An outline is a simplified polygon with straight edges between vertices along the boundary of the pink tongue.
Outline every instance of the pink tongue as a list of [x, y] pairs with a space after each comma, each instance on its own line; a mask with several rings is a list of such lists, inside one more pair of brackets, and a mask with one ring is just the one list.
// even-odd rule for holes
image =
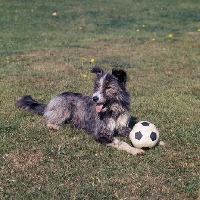
[[102, 109], [103, 105], [97, 105], [96, 108], [96, 112], [100, 112]]

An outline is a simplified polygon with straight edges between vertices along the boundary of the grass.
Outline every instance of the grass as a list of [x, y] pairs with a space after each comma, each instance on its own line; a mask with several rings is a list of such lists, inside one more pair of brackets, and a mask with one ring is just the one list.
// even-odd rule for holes
[[[200, 41], [200, 15], [199, 11], [200, 7], [198, 0], [187, 1], [183, 0], [167, 1], [161, 0], [139, 1], [135, 0], [93, 1], [86, 0], [60, 1], [2, 1], [0, 3], [0, 23], [1, 27], [0, 38], [0, 145], [0, 199], [114, 199], [133, 200], [160, 199], [188, 200], [198, 199], [200, 192], [200, 134], [199, 122], [200, 104], [200, 59], [199, 55]], [[95, 64], [107, 68], [118, 67], [123, 68], [128, 72], [129, 78], [127, 86], [131, 96], [131, 115], [137, 117], [137, 121], [148, 120], [155, 124], [160, 131], [161, 137], [168, 145], [164, 147], [160, 147], [146, 151], [145, 155], [134, 157], [124, 152], [113, 149], [94, 142], [92, 137], [81, 130], [72, 129], [67, 125], [63, 126], [59, 132], [54, 132], [46, 128], [41, 117], [27, 113], [13, 107], [13, 101], [24, 94], [30, 94], [36, 99], [42, 102], [46, 102], [55, 95], [63, 91], [81, 92], [87, 94], [91, 94], [93, 85], [93, 75], [88, 72]]]

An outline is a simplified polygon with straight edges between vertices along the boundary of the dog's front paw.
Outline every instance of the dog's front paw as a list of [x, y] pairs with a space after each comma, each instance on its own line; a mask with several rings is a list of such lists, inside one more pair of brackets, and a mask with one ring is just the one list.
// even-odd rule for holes
[[59, 131], [59, 126], [55, 124], [46, 124], [48, 128], [54, 130], [55, 131]]
[[146, 152], [144, 150], [135, 148], [134, 149], [132, 152], [133, 153], [130, 152], [132, 155], [142, 155]]
[[133, 155], [139, 155], [144, 154], [144, 150], [136, 148], [135, 148], [131, 146], [125, 142], [121, 141], [114, 137], [112, 143], [107, 144], [107, 146], [111, 146], [120, 150], [123, 150]]
[[157, 146], [165, 146], [166, 144], [166, 143], [160, 140], [159, 140], [157, 144]]

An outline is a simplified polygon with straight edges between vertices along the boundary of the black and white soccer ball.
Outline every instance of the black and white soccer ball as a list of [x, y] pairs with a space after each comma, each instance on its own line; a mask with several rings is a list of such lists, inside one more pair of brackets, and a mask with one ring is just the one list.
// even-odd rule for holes
[[147, 121], [141, 121], [136, 124], [135, 125], [129, 135], [129, 137], [134, 147], [139, 148], [150, 148], [154, 147], [158, 144], [159, 140], [159, 133], [155, 125]]

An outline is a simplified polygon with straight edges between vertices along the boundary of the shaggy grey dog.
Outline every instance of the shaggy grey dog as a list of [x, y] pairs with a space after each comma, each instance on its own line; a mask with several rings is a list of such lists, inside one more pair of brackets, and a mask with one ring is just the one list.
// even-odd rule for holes
[[78, 93], [65, 92], [56, 96], [47, 104], [41, 104], [34, 100], [29, 95], [23, 96], [15, 102], [15, 106], [31, 112], [43, 115], [43, 117], [47, 126], [52, 129], [58, 130], [60, 124], [68, 123], [76, 128], [83, 129], [94, 136], [95, 140], [103, 144], [114, 147], [118, 149], [124, 150], [134, 155], [143, 153], [143, 150], [134, 148], [113, 136], [118, 135], [128, 137], [131, 130], [128, 126], [130, 118], [129, 109], [130, 104], [129, 95], [125, 87], [126, 83], [126, 72], [123, 70], [114, 69], [111, 71], [106, 71], [98, 67], [94, 67], [91, 72], [96, 74], [96, 78], [94, 88], [94, 92], [92, 96], [88, 96]]

